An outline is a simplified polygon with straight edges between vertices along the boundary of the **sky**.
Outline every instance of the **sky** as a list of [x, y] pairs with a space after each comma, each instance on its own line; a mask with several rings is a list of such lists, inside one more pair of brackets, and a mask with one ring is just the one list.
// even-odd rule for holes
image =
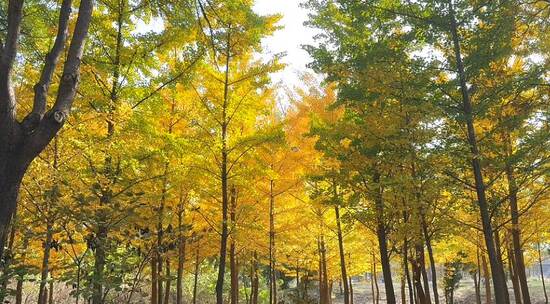
[[273, 75], [273, 79], [274, 83], [281, 82], [284, 86], [293, 87], [300, 84], [300, 80], [299, 73], [307, 70], [306, 65], [313, 60], [306, 51], [302, 49], [301, 45], [314, 43], [314, 30], [303, 25], [307, 18], [307, 11], [299, 6], [300, 0], [256, 0], [254, 10], [261, 15], [282, 13], [283, 17], [278, 24], [284, 27], [278, 31], [272, 36], [264, 39], [263, 43], [264, 52], [269, 55], [285, 52], [286, 54], [282, 62], [287, 65], [285, 69]]

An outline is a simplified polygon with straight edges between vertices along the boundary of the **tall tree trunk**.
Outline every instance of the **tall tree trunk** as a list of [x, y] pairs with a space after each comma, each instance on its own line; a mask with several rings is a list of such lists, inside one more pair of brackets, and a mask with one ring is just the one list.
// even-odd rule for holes
[[376, 295], [374, 283], [375, 281], [374, 270], [374, 266], [370, 266], [372, 267], [371, 274], [371, 290], [372, 300], [372, 304], [376, 304], [376, 298], [375, 293]]
[[183, 274], [185, 258], [186, 238], [183, 232], [184, 227], [183, 226], [183, 209], [178, 213], [178, 230], [180, 234], [178, 240], [178, 263], [177, 267], [176, 290], [176, 304], [183, 304]]
[[545, 304], [549, 304], [549, 300], [546, 288], [545, 281], [544, 273], [543, 269], [542, 258], [540, 242], [538, 242], [537, 245], [539, 267], [542, 284], [543, 291], [545, 299]]
[[495, 300], [497, 304], [505, 304], [509, 303], [508, 294], [502, 263], [499, 263], [499, 258], [497, 255], [493, 238], [493, 230], [485, 193], [486, 187], [483, 178], [481, 162], [480, 163], [481, 155], [479, 151], [474, 124], [473, 111], [467, 84], [466, 74], [464, 70], [460, 42], [460, 38], [458, 32], [458, 27], [455, 16], [453, 0], [448, 0], [449, 6], [450, 27], [455, 56], [455, 61], [460, 83], [460, 89], [462, 94], [463, 112], [466, 122], [468, 142], [471, 152], [472, 170], [474, 176], [480, 214], [485, 242], [492, 271], [491, 271], [493, 283], [495, 291]]
[[373, 265], [373, 273], [372, 271], [373, 276], [372, 280], [373, 280], [375, 288], [375, 294], [373, 294], [373, 303], [379, 304], [380, 294], [378, 283], [378, 279], [376, 261], [375, 255], [376, 254], [372, 253]]
[[329, 304], [331, 300], [331, 286], [329, 286], [326, 257], [326, 249], [325, 244], [324, 237], [325, 236], [321, 235], [320, 240], [320, 249], [321, 263], [322, 277], [321, 300], [322, 298], [321, 304]]
[[476, 304], [481, 304], [481, 299], [480, 288], [478, 280], [479, 272], [476, 270], [473, 274], [474, 287], [476, 300]]
[[158, 285], [158, 275], [157, 266], [156, 253], [153, 253], [152, 257], [151, 258], [151, 304], [158, 304], [158, 293], [157, 289]]
[[251, 291], [251, 304], [258, 304], [259, 288], [258, 264], [257, 260], [258, 260], [256, 251], [255, 250], [253, 254], [252, 266], [252, 270]]
[[[402, 269], [403, 273], [401, 274], [400, 283], [401, 298], [401, 302], [402, 304], [406, 304], [407, 303], [406, 294], [406, 290], [405, 275], [405, 271], [403, 263], [401, 263], [402, 265]], [[412, 302], [411, 304], [413, 304]]]
[[419, 242], [415, 246], [415, 256], [411, 263], [413, 270], [413, 280], [416, 291], [417, 297], [420, 304], [427, 304], [428, 302], [427, 297], [427, 293], [424, 291], [422, 283], [421, 255], [423, 254], [422, 246]]
[[238, 304], [239, 286], [239, 272], [237, 263], [236, 250], [236, 235], [235, 237], [237, 223], [236, 222], [236, 216], [237, 194], [234, 185], [231, 190], [231, 203], [230, 210], [231, 230], [230, 253], [231, 290], [231, 304]]
[[522, 300], [520, 287], [518, 277], [514, 263], [511, 248], [507, 247], [507, 259], [510, 276], [513, 285], [513, 289], [515, 302], [517, 304], [522, 304]]
[[93, 285], [92, 304], [103, 304], [103, 293], [104, 271], [106, 259], [106, 251], [105, 253], [107, 242], [107, 229], [104, 224], [100, 224], [97, 231], [95, 249], [94, 264]]
[[405, 237], [403, 248], [403, 260], [405, 275], [407, 283], [409, 298], [410, 303], [413, 304], [415, 303], [414, 298], [414, 293], [412, 284], [411, 279], [411, 277], [408, 265], [408, 258], [409, 254], [408, 243], [407, 239]]
[[166, 268], [166, 279], [164, 297], [164, 304], [169, 304], [170, 295], [171, 283], [170, 265], [170, 261], [168, 257], [167, 256], [165, 260]]
[[480, 258], [479, 245], [476, 249], [476, 264], [477, 268], [475, 273], [474, 282], [476, 293], [476, 304], [481, 304], [481, 285], [480, 287], [481, 279], [481, 271]]
[[436, 268], [430, 236], [429, 236], [427, 224], [424, 217], [422, 219], [422, 223], [423, 233], [427, 248], [430, 265], [432, 280], [432, 288], [434, 296], [434, 302], [435, 304], [439, 304], [439, 297], [437, 283], [437, 273]]
[[275, 268], [276, 264], [275, 249], [275, 205], [274, 184], [274, 180], [270, 180], [270, 193], [269, 200], [270, 198], [269, 213], [270, 226], [269, 239], [269, 250], [270, 266], [269, 279], [270, 287], [269, 298], [270, 304], [277, 304], [277, 291], [276, 272]]
[[426, 269], [425, 258], [424, 247], [422, 246], [418, 248], [420, 249], [419, 255], [419, 259], [422, 277], [423, 279], [426, 302], [426, 303], [431, 304], [430, 294], [428, 278]]
[[[348, 282], [347, 277], [348, 279], [345, 261], [345, 255], [343, 242], [343, 238], [341, 226], [340, 213], [340, 208], [336, 204], [335, 211], [337, 227], [337, 232], [339, 248], [340, 261], [341, 275], [341, 281], [343, 286], [344, 298], [344, 304], [350, 304], [350, 295]], [[336, 194], [336, 188], [335, 190], [335, 196]]]
[[380, 174], [376, 171], [373, 177], [373, 182], [377, 187], [375, 195], [375, 203], [377, 227], [376, 230], [379, 246], [381, 263], [385, 289], [386, 293], [387, 304], [396, 304], [395, 296], [392, 278], [390, 261], [389, 256], [389, 252], [387, 246], [387, 236], [384, 213], [383, 192], [383, 188], [380, 182]]
[[[19, 274], [17, 280], [16, 288], [16, 292], [15, 296], [16, 304], [22, 304], [22, 296], [23, 290], [24, 276], [23, 274]], [[24, 249], [21, 255], [21, 263], [24, 264], [26, 260], [27, 250], [27, 249], [29, 242], [29, 236], [26, 234], [24, 234], [23, 239], [23, 247]]]
[[44, 244], [44, 249], [42, 262], [41, 277], [39, 288], [38, 304], [45, 304], [47, 295], [45, 291], [46, 291], [46, 287], [49, 270], [49, 263], [50, 253], [53, 235], [53, 229], [52, 224], [48, 221], [46, 229], [46, 238]]
[[2, 279], [0, 293], [0, 303], [3, 303], [5, 296], [7, 292], [7, 287], [10, 279], [8, 273], [9, 272], [14, 255], [13, 249], [14, 245], [17, 227], [16, 222], [16, 213], [14, 213], [10, 226], [10, 231], [7, 250], [4, 255], [4, 259], [2, 267]]
[[55, 298], [53, 298], [54, 292], [54, 285], [53, 278], [49, 283], [49, 291], [48, 304], [52, 304], [54, 303], [53, 299]]
[[200, 259], [199, 252], [200, 246], [199, 248], [199, 243], [197, 240], [197, 245], [195, 251], [195, 261], [194, 278], [193, 293], [192, 304], [196, 304], [197, 296], [198, 282], [200, 267]]
[[349, 294], [350, 304], [354, 304], [354, 299], [353, 290], [352, 277], [350, 276], [348, 281], [349, 287]]
[[224, 96], [222, 109], [221, 140], [222, 144], [221, 151], [221, 172], [222, 212], [222, 229], [220, 244], [218, 274], [216, 285], [216, 304], [223, 304], [223, 290], [225, 275], [227, 249], [228, 229], [228, 213], [229, 205], [228, 182], [229, 178], [228, 165], [228, 145], [227, 141], [228, 123], [228, 116], [229, 88], [230, 62], [231, 54], [229, 53], [231, 48], [231, 36], [230, 31], [228, 31], [226, 45], [227, 49], [225, 65]]
[[[511, 230], [512, 236], [512, 250], [510, 254], [512, 257], [514, 267], [514, 271], [520, 287], [522, 300], [524, 304], [531, 304], [531, 303], [525, 270], [525, 266], [523, 254], [523, 249], [521, 245], [521, 230], [519, 224], [518, 200], [517, 196], [518, 190], [513, 167], [509, 160], [507, 160], [505, 169], [507, 178], [510, 207], [510, 213], [512, 226]], [[504, 142], [505, 141], [507, 157], [511, 158], [513, 153], [512, 148], [512, 142], [509, 134], [505, 134]]]
[[482, 254], [482, 264], [484, 276], [484, 281], [486, 297], [486, 304], [491, 304], [492, 302], [492, 297], [490, 279], [490, 275], [489, 271], [485, 254]]

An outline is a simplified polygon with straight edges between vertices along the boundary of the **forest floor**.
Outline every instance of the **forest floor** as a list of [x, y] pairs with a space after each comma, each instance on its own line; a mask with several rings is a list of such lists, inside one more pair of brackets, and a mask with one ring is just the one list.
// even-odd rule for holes
[[[464, 279], [460, 283], [455, 292], [455, 299], [454, 304], [475, 304], [475, 294], [473, 281]], [[361, 280], [363, 281], [353, 282], [354, 299], [354, 303], [361, 304], [368, 304], [372, 303], [372, 293], [370, 283], [370, 281]], [[533, 304], [541, 304], [545, 303], [541, 280], [534, 279], [529, 280], [530, 294]], [[335, 291], [333, 294], [333, 304], [344, 304], [343, 299], [338, 290], [338, 286], [335, 286]], [[394, 286], [398, 303], [400, 303], [400, 284], [397, 282]], [[385, 297], [383, 285], [380, 285], [380, 303], [385, 303]], [[508, 284], [511, 300], [513, 303], [514, 296], [512, 288], [512, 284], [509, 280]], [[443, 291], [440, 290], [440, 303], [445, 303]], [[485, 303], [485, 292], [482, 287], [482, 303]], [[547, 280], [546, 284], [548, 289], [549, 282]]]

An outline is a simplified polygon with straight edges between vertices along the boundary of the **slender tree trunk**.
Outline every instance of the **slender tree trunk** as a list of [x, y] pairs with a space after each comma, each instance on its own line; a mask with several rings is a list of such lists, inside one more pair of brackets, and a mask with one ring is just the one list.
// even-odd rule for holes
[[269, 234], [270, 238], [269, 250], [270, 264], [270, 280], [269, 278], [270, 286], [270, 291], [269, 295], [270, 299], [270, 304], [277, 304], [277, 290], [276, 273], [275, 266], [276, 268], [275, 245], [275, 205], [274, 184], [274, 180], [270, 180], [270, 204], [269, 208], [270, 230]]
[[511, 246], [511, 244], [507, 244], [507, 261], [511, 280], [513, 285], [513, 289], [515, 302], [517, 304], [522, 304], [522, 298], [520, 286], [516, 267]]
[[545, 304], [548, 304], [549, 302], [548, 294], [547, 293], [546, 289], [544, 273], [543, 269], [542, 258], [540, 242], [537, 244], [538, 257], [539, 267], [541, 279], [543, 290], [544, 295], [545, 299]]
[[54, 303], [53, 299], [55, 298], [53, 298], [54, 290], [54, 283], [52, 279], [49, 283], [49, 293], [48, 304], [52, 304]]
[[170, 295], [171, 283], [170, 263], [170, 261], [168, 257], [165, 259], [166, 269], [166, 279], [164, 297], [164, 304], [169, 304]]
[[192, 303], [195, 304], [196, 304], [197, 297], [197, 293], [198, 281], [199, 273], [200, 267], [199, 269], [200, 264], [199, 257], [199, 243], [197, 243], [197, 245], [195, 255], [195, 262], [194, 277], [193, 294]]
[[324, 301], [322, 301], [322, 304], [327, 304], [331, 302], [331, 286], [329, 286], [326, 257], [326, 249], [325, 244], [324, 237], [325, 236], [321, 235], [320, 242], [321, 263], [322, 275], [322, 284], [323, 288], [321, 289], [323, 293], [322, 294], [321, 296]]
[[404, 271], [405, 271], [403, 263], [401, 263], [402, 265], [402, 269], [403, 273], [401, 274], [400, 283], [401, 298], [401, 302], [402, 304], [406, 304], [407, 303], [406, 294], [406, 290], [405, 275]]
[[415, 256], [413, 261], [411, 261], [412, 266], [413, 270], [413, 280], [416, 291], [417, 297], [420, 304], [427, 304], [428, 302], [426, 298], [427, 293], [424, 291], [422, 283], [422, 273], [421, 264], [422, 244], [415, 244]]
[[157, 266], [156, 253], [153, 253], [152, 257], [151, 258], [151, 304], [158, 304], [158, 293], [157, 289], [158, 285], [158, 275]]
[[469, 146], [471, 151], [472, 169], [474, 176], [480, 214], [486, 246], [492, 271], [491, 271], [493, 283], [495, 291], [495, 300], [497, 304], [505, 304], [509, 303], [508, 293], [502, 263], [500, 263], [496, 251], [492, 232], [493, 230], [485, 193], [485, 184], [483, 179], [481, 162], [480, 161], [481, 155], [479, 151], [474, 124], [473, 111], [468, 89], [466, 75], [463, 64], [458, 27], [455, 17], [454, 6], [452, 0], [448, 0], [450, 17], [450, 27], [455, 56], [456, 65], [460, 82], [460, 87], [462, 95], [463, 108], [463, 112], [466, 122]]
[[394, 289], [393, 285], [389, 255], [387, 244], [387, 236], [384, 213], [383, 193], [383, 189], [380, 183], [380, 175], [377, 171], [373, 176], [373, 181], [377, 188], [375, 195], [375, 201], [377, 225], [376, 232], [378, 240], [382, 270], [386, 294], [387, 304], [396, 304]]
[[491, 304], [492, 302], [492, 298], [490, 280], [490, 275], [487, 263], [485, 254], [482, 254], [482, 264], [484, 275], [484, 279], [486, 298], [486, 304]]
[[426, 303], [431, 304], [430, 294], [428, 278], [426, 268], [425, 260], [424, 247], [423, 246], [419, 247], [420, 250], [419, 255], [419, 259], [422, 277], [423, 279], [425, 295]]
[[183, 233], [184, 210], [182, 205], [182, 201], [180, 201], [180, 209], [178, 213], [178, 229], [179, 233], [178, 244], [178, 263], [177, 267], [176, 290], [176, 304], [183, 304], [183, 274], [185, 258], [186, 238], [184, 232]]
[[353, 289], [352, 278], [350, 275], [348, 282], [349, 287], [349, 291], [350, 295], [349, 294], [350, 304], [354, 304], [354, 298], [353, 300], [354, 295], [353, 294]]
[[478, 276], [479, 274], [477, 270], [473, 273], [474, 287], [476, 300], [476, 304], [481, 304], [481, 299], [480, 288], [478, 280]]
[[476, 264], [477, 268], [475, 273], [474, 282], [475, 287], [476, 291], [476, 304], [481, 304], [481, 285], [480, 287], [481, 281], [481, 273], [480, 256], [479, 247], [477, 247], [476, 250]]
[[426, 222], [423, 216], [422, 221], [422, 223], [423, 233], [426, 244], [429, 259], [432, 278], [432, 288], [434, 296], [434, 302], [435, 304], [439, 304], [439, 297], [437, 283], [437, 273], [436, 268], [431, 241], [428, 231]]
[[237, 194], [234, 185], [231, 190], [231, 204], [230, 217], [232, 229], [231, 231], [230, 250], [230, 257], [231, 287], [231, 304], [238, 304], [239, 284], [239, 277], [238, 279], [239, 273], [237, 262], [236, 251], [236, 235], [235, 237], [237, 223], [236, 222], [236, 208], [237, 200], [236, 196]]
[[45, 291], [46, 287], [49, 270], [49, 263], [50, 253], [53, 235], [53, 229], [52, 224], [48, 222], [46, 229], [46, 238], [44, 244], [44, 250], [42, 262], [41, 277], [39, 288], [38, 304], [45, 304], [46, 302], [47, 295]]
[[103, 304], [103, 291], [104, 271], [106, 259], [106, 254], [105, 252], [107, 240], [107, 228], [100, 223], [96, 237], [94, 267], [93, 284], [92, 304]]
[[[347, 279], [348, 278], [347, 273], [345, 261], [345, 255], [343, 242], [343, 238], [341, 226], [340, 213], [340, 208], [336, 204], [335, 209], [336, 220], [337, 226], [337, 230], [339, 249], [340, 259], [341, 277], [341, 281], [343, 286], [344, 298], [344, 304], [350, 304], [350, 296], [349, 287]], [[335, 194], [336, 196], [336, 189]]]
[[[514, 271], [520, 287], [523, 304], [531, 304], [531, 303], [525, 270], [525, 266], [523, 254], [523, 249], [521, 245], [521, 230], [519, 224], [518, 197], [517, 199], [518, 187], [515, 178], [514, 169], [509, 161], [507, 161], [505, 170], [508, 184], [508, 188], [510, 207], [510, 213], [512, 226], [511, 230], [512, 236], [512, 250], [510, 253], [514, 267]], [[512, 157], [512, 142], [509, 134], [505, 134], [505, 141], [508, 158]]]
[[380, 293], [378, 283], [378, 279], [376, 261], [375, 255], [376, 254], [372, 253], [373, 263], [373, 280], [375, 288], [375, 294], [373, 294], [373, 302], [377, 304], [379, 304], [380, 297]]
[[251, 298], [251, 304], [258, 304], [259, 288], [258, 264], [257, 260], [258, 260], [256, 251], [254, 251], [253, 256], [252, 267]]
[[374, 289], [374, 281], [376, 280], [374, 266], [373, 264], [371, 267], [371, 270], [370, 287], [372, 298], [372, 304], [376, 304], [376, 292]]
[[408, 257], [409, 255], [408, 242], [405, 238], [403, 248], [403, 261], [405, 273], [407, 284], [409, 296], [409, 300], [411, 304], [415, 304], [414, 297], [414, 293], [412, 284], [411, 279], [411, 277], [408, 265]]
[[[24, 275], [20, 274], [17, 279], [16, 290], [15, 301], [16, 299], [16, 304], [22, 304], [23, 301], [22, 296], [23, 291]], [[21, 263], [24, 264], [26, 260], [27, 251], [26, 248], [28, 247], [29, 241], [29, 236], [26, 235], [28, 234], [24, 234], [23, 239], [23, 247], [24, 249], [21, 255]]]

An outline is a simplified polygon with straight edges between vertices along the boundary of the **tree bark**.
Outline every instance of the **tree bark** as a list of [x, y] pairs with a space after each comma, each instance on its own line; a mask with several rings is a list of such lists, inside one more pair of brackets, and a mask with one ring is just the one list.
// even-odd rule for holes
[[252, 262], [252, 270], [251, 291], [251, 304], [258, 304], [259, 280], [258, 274], [257, 253], [258, 252], [254, 251]]
[[231, 190], [230, 218], [231, 222], [231, 232], [230, 251], [230, 255], [231, 289], [231, 304], [238, 304], [239, 286], [239, 277], [238, 279], [239, 274], [238, 267], [236, 259], [236, 243], [235, 236], [237, 223], [236, 222], [236, 208], [237, 200], [236, 196], [237, 194], [234, 185]]
[[[341, 281], [343, 286], [344, 298], [344, 304], [350, 304], [350, 295], [348, 282], [347, 277], [348, 279], [345, 261], [345, 255], [343, 242], [343, 238], [341, 226], [340, 213], [340, 208], [336, 204], [335, 209], [336, 220], [337, 226], [337, 230], [339, 249], [340, 260], [341, 276]], [[336, 189], [335, 192], [336, 195]]]
[[13, 0], [8, 3], [7, 31], [0, 59], [0, 141], [2, 145], [0, 149], [0, 257], [2, 257], [11, 220], [17, 206], [17, 199], [21, 182], [30, 164], [55, 136], [66, 120], [74, 99], [78, 82], [80, 63], [82, 57], [84, 42], [87, 35], [93, 8], [93, 0], [81, 0], [77, 18], [58, 89], [56, 100], [51, 110], [44, 114], [45, 110], [45, 97], [51, 81], [51, 76], [66, 42], [71, 6], [71, 2], [66, 0], [62, 2], [58, 25], [58, 32], [54, 44], [45, 61], [41, 76], [41, 80], [35, 88], [35, 101], [32, 111], [21, 123], [17, 121], [17, 114], [16, 100], [11, 82], [11, 76], [17, 52], [17, 48], [21, 25], [23, 6], [23, 0]]
[[39, 286], [38, 304], [45, 304], [47, 295], [46, 292], [46, 287], [49, 270], [49, 263], [50, 253], [53, 235], [53, 229], [52, 224], [48, 222], [46, 229], [46, 238], [44, 244], [44, 249], [42, 263], [41, 274], [41, 278]]
[[103, 293], [104, 271], [106, 259], [106, 252], [105, 252], [107, 240], [107, 228], [101, 223], [98, 228], [97, 234], [95, 240], [94, 272], [93, 277], [93, 284], [92, 304], [103, 304]]
[[151, 304], [158, 304], [158, 294], [157, 290], [158, 284], [158, 275], [157, 266], [156, 253], [153, 253], [153, 255], [151, 258]]
[[545, 304], [549, 304], [549, 300], [546, 288], [542, 260], [541, 249], [540, 242], [538, 243], [537, 244], [538, 258], [540, 274], [542, 283], [543, 291], [545, 299]]
[[434, 302], [435, 304], [439, 304], [439, 297], [437, 283], [437, 274], [434, 256], [430, 237], [428, 231], [426, 222], [423, 216], [422, 221], [423, 233], [426, 244], [429, 259], [432, 278], [432, 288], [434, 296]]
[[221, 181], [222, 203], [222, 230], [220, 242], [218, 278], [216, 284], [216, 304], [223, 304], [223, 289], [225, 273], [227, 249], [228, 229], [228, 210], [229, 206], [228, 187], [229, 172], [228, 171], [228, 153], [227, 132], [228, 125], [227, 110], [229, 99], [229, 86], [230, 60], [231, 56], [229, 51], [231, 47], [231, 38], [230, 31], [228, 31], [226, 44], [227, 50], [225, 66], [224, 97], [222, 109], [222, 114], [221, 139], [222, 143], [221, 154]]
[[484, 275], [484, 279], [486, 298], [486, 304], [491, 304], [492, 302], [492, 297], [490, 281], [490, 275], [487, 263], [485, 254], [482, 254], [482, 264]]
[[387, 246], [387, 235], [384, 217], [383, 189], [380, 183], [380, 175], [377, 171], [373, 176], [373, 182], [377, 187], [375, 195], [375, 202], [377, 225], [376, 232], [379, 244], [380, 256], [386, 294], [387, 304], [396, 304], [395, 296], [392, 278], [390, 261], [389, 256], [389, 252]]
[[166, 279], [164, 297], [164, 304], [169, 304], [170, 296], [171, 282], [170, 265], [170, 261], [168, 257], [165, 259], [166, 269]]
[[513, 259], [512, 252], [511, 248], [507, 247], [507, 260], [509, 269], [510, 277], [511, 280], [513, 285], [513, 289], [515, 302], [517, 304], [522, 304], [522, 298], [521, 293], [518, 276], [516, 270]]
[[474, 124], [472, 104], [470, 100], [466, 77], [463, 64], [458, 27], [455, 17], [454, 6], [452, 0], [448, 0], [449, 6], [450, 28], [454, 50], [457, 70], [460, 83], [460, 90], [462, 94], [463, 112], [466, 122], [468, 142], [471, 152], [472, 169], [474, 177], [480, 215], [482, 223], [484, 237], [491, 267], [492, 278], [495, 291], [495, 300], [497, 304], [509, 304], [507, 287], [503, 268], [497, 255], [493, 238], [493, 229], [487, 203], [481, 163], [480, 161], [481, 155], [479, 151]]
[[192, 303], [195, 304], [196, 304], [197, 296], [198, 281], [199, 273], [200, 267], [199, 269], [200, 264], [199, 257], [199, 243], [197, 243], [195, 255], [195, 260], [194, 279], [193, 294]]
[[[514, 168], [508, 159], [505, 168], [508, 185], [508, 190], [510, 206], [510, 212], [512, 228], [511, 227], [512, 239], [512, 250], [510, 253], [512, 257], [514, 268], [521, 292], [521, 297], [523, 301], [523, 304], [531, 304], [531, 303], [525, 270], [525, 266], [523, 254], [523, 249], [521, 245], [521, 230], [519, 224], [518, 197], [517, 199], [518, 188], [515, 177]], [[507, 157], [511, 159], [513, 151], [511, 139], [509, 134], [505, 134], [505, 141]]]
[[183, 304], [183, 274], [185, 258], [186, 239], [184, 231], [184, 209], [183, 204], [182, 197], [180, 197], [180, 209], [178, 212], [178, 229], [179, 233], [178, 242], [178, 263], [177, 267], [176, 290], [176, 304]]

